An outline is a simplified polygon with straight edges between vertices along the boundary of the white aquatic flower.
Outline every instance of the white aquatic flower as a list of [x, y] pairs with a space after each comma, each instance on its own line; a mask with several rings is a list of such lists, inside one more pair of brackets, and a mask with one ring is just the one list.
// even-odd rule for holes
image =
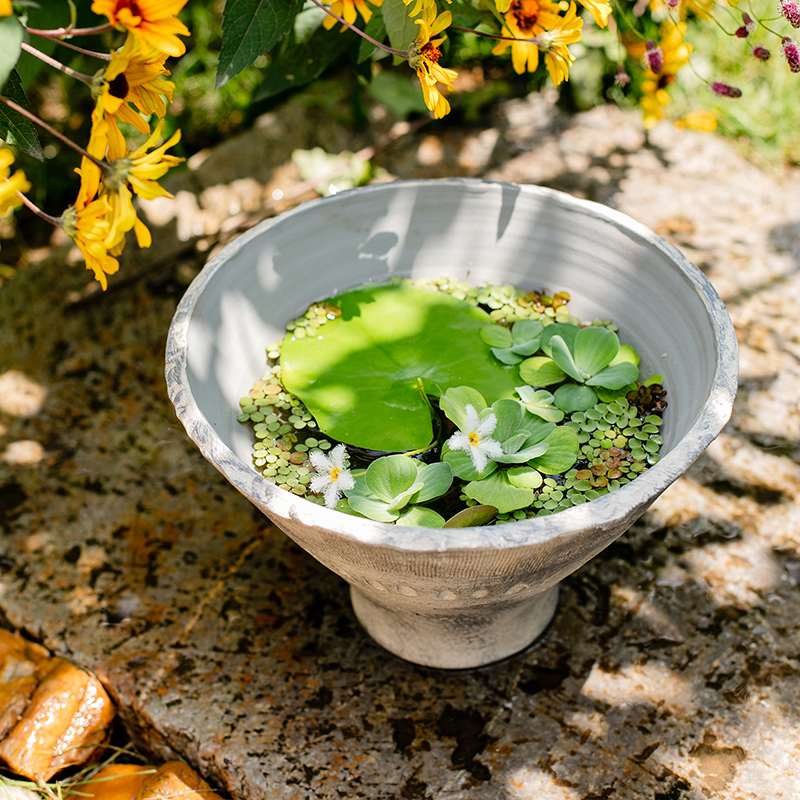
[[316, 472], [311, 479], [309, 486], [311, 491], [318, 494], [323, 493], [325, 506], [333, 509], [344, 491], [354, 488], [355, 480], [345, 465], [346, 453], [345, 445], [340, 443], [330, 451], [329, 455], [324, 454], [321, 450], [315, 450], [309, 453], [309, 459]]
[[503, 453], [500, 443], [490, 437], [497, 425], [497, 416], [492, 412], [481, 422], [477, 410], [469, 403], [466, 407], [466, 417], [463, 430], [458, 431], [451, 436], [447, 443], [450, 450], [462, 450], [468, 453], [477, 472], [482, 473], [485, 469], [490, 458], [499, 458]]

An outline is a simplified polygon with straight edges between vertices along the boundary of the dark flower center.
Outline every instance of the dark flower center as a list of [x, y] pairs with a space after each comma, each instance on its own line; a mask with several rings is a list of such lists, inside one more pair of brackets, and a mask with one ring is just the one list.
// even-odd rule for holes
[[518, 29], [525, 34], [530, 34], [533, 30], [538, 18], [539, 8], [538, 3], [524, 3], [523, 0], [515, 0], [512, 4], [510, 10], [516, 21]]
[[440, 49], [428, 41], [421, 49], [420, 53], [428, 60], [433, 63], [437, 63], [441, 57], [442, 54]]
[[108, 85], [109, 89], [109, 94], [114, 97], [120, 99], [124, 99], [128, 93], [129, 87], [127, 79], [123, 73], [110, 80]]

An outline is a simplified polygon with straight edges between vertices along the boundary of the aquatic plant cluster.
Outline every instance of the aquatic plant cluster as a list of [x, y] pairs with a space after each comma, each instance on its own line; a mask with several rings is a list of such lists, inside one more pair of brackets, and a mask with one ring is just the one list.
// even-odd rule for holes
[[253, 426], [253, 464], [263, 476], [285, 490], [332, 508], [382, 522], [431, 527], [477, 525], [546, 515], [595, 499], [626, 484], [659, 460], [665, 391], [659, 375], [640, 380], [638, 355], [631, 345], [621, 344], [610, 319], [584, 324], [570, 313], [568, 293], [527, 293], [510, 286], [477, 287], [446, 278], [429, 281], [400, 280], [363, 286], [311, 306], [304, 315], [287, 324], [286, 338], [267, 347], [267, 370], [240, 402], [239, 421]]

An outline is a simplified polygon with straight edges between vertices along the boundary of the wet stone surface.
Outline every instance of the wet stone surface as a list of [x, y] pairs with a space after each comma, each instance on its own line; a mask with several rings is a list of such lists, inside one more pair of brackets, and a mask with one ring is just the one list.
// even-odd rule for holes
[[555, 622], [533, 650], [479, 672], [444, 673], [412, 666], [386, 654], [362, 632], [350, 608], [347, 587], [271, 526], [206, 463], [174, 418], [163, 383], [163, 344], [178, 297], [203, 261], [181, 239], [222, 228], [240, 211], [256, 212], [277, 188], [288, 190], [299, 180], [287, 158], [293, 146], [358, 149], [387, 128], [384, 122], [355, 136], [296, 104], [264, 120], [252, 133], [194, 160], [194, 168], [175, 180], [176, 203], [157, 207], [163, 223], [152, 253], [129, 257], [128, 273], [144, 270], [143, 277], [103, 297], [83, 293], [86, 275], [60, 250], [0, 289], [0, 604], [9, 624], [98, 672], [139, 744], [156, 757], [178, 756], [196, 766], [214, 786], [236, 798], [415, 800], [674, 800], [795, 798], [800, 784], [800, 589], [800, 412], [800, 219], [797, 171], [779, 177], [759, 171], [716, 138], [658, 127], [646, 147], [636, 119], [611, 108], [562, 118], [545, 96], [502, 104], [488, 128], [426, 127], [380, 152], [379, 163], [396, 177], [466, 174], [546, 184], [612, 204], [669, 237], [710, 276], [727, 302], [741, 340], [742, 382], [733, 419], [719, 440], [634, 528], [564, 583]]

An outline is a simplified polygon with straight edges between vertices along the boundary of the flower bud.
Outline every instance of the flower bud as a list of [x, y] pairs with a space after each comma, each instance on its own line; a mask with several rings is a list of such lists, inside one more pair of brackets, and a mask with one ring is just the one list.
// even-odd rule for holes
[[614, 80], [614, 84], [622, 86], [629, 84], [631, 80], [630, 76], [626, 72], [624, 67], [622, 64], [618, 64], [617, 69]]
[[794, 28], [800, 28], [800, 10], [795, 0], [781, 0], [780, 6], [780, 10], [783, 15]]
[[715, 81], [710, 84], [710, 88], [713, 93], [719, 97], [738, 98], [742, 96], [742, 91], [739, 89], [718, 81]]
[[655, 75], [660, 75], [663, 64], [663, 53], [660, 47], [657, 46], [653, 40], [649, 39], [646, 42], [645, 61], [648, 67]]
[[767, 48], [759, 45], [752, 48], [751, 53], [756, 59], [763, 61], [768, 61], [771, 55], [770, 52]]
[[785, 36], [782, 40], [782, 47], [784, 55], [789, 65], [791, 71], [796, 73], [800, 71], [800, 50], [797, 44], [791, 39]]

